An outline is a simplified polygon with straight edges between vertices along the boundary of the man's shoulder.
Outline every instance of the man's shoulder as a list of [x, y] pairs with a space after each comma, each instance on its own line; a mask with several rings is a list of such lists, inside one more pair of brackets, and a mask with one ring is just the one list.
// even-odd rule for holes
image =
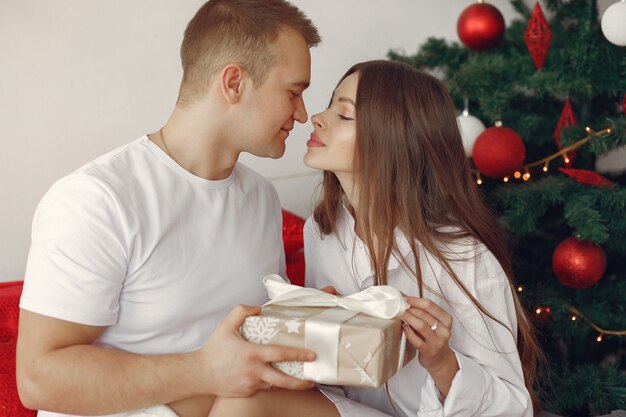
[[120, 184], [128, 184], [128, 173], [133, 165], [132, 161], [141, 158], [142, 146], [140, 140], [136, 140], [110, 151], [98, 157], [67, 175], [60, 178], [54, 182], [46, 194], [44, 200], [55, 200], [59, 198], [74, 198], [78, 201], [83, 200], [88, 200], [96, 195], [111, 197]]
[[105, 173], [109, 174], [118, 172], [127, 168], [132, 168], [133, 162], [140, 158], [146, 158], [149, 153], [146, 151], [148, 150], [144, 143], [146, 138], [142, 137], [133, 141], [120, 146], [96, 158], [77, 169], [73, 174], [101, 175]]

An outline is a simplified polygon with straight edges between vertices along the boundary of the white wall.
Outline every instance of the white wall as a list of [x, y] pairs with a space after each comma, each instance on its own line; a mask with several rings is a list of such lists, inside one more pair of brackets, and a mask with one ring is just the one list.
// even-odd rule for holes
[[[30, 225], [37, 203], [52, 183], [100, 154], [159, 128], [168, 116], [175, 102], [181, 73], [178, 51], [186, 23], [205, 0], [167, 1], [163, 0], [0, 0], [0, 181], [0, 281], [21, 280], [30, 242]], [[460, 13], [473, 0], [293, 0], [317, 25], [323, 38], [322, 45], [312, 51], [312, 86], [304, 95], [309, 115], [323, 109], [338, 78], [353, 63], [364, 60], [383, 58], [391, 47], [412, 53], [430, 36], [456, 39], [456, 21]], [[320, 177], [301, 163], [310, 129], [308, 124], [292, 130], [285, 156], [277, 161], [257, 159], [245, 154], [242, 160], [274, 181], [284, 207], [305, 217], [310, 213], [313, 191]], [[492, 0], [509, 22], [515, 16], [507, 0]]]

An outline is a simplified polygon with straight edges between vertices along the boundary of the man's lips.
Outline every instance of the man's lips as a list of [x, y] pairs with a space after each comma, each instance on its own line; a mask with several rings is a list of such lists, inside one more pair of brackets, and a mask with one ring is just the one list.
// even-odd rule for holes
[[326, 146], [324, 142], [314, 133], [312, 133], [309, 140], [306, 143], [308, 147], [324, 147]]

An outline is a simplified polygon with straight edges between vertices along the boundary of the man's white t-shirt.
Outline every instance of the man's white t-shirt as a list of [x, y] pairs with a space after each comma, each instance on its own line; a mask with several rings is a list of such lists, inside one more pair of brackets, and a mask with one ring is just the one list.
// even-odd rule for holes
[[[261, 279], [265, 274], [275, 273], [285, 275], [285, 263], [282, 243], [280, 202], [272, 185], [258, 174], [241, 164], [237, 164], [228, 179], [214, 181], [206, 180], [187, 172], [145, 136], [97, 159], [54, 184], [39, 204], [33, 221], [31, 249], [28, 258], [20, 307], [36, 313], [81, 324], [108, 327], [99, 339], [98, 344], [140, 354], [157, 354], [192, 351], [202, 346], [217, 325], [236, 303], [259, 305], [268, 300]], [[61, 416], [40, 411], [39, 416]]]

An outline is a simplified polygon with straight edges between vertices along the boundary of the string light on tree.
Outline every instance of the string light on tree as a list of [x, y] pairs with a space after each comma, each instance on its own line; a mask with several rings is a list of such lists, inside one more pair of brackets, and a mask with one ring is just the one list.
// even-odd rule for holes
[[[567, 164], [568, 159], [566, 155], [577, 149], [592, 140], [603, 138], [609, 136], [612, 132], [612, 128], [607, 128], [597, 132], [592, 131], [590, 128], [586, 128], [589, 135], [572, 144], [562, 149], [557, 152], [539, 160], [524, 165], [518, 169], [514, 170], [513, 177], [518, 179], [523, 177], [520, 171], [524, 171], [530, 173], [531, 169], [538, 166], [543, 166], [542, 169], [546, 174], [549, 170], [549, 162], [561, 157], [562, 157]], [[582, 170], [567, 170], [560, 168], [559, 170], [582, 183], [579, 179], [587, 179], [591, 178], [591, 174], [586, 174], [574, 175], [573, 172]], [[605, 185], [609, 184], [599, 178], [602, 176], [597, 175], [592, 185]], [[474, 161], [478, 169], [479, 170], [475, 170], [478, 179], [480, 175], [480, 168], [474, 159]], [[509, 177], [507, 176], [503, 178], [504, 183], [509, 181]], [[476, 149], [476, 143], [474, 146], [474, 152]], [[489, 131], [488, 128], [485, 132]], [[497, 176], [492, 178], [498, 178]]]
[[590, 319], [577, 309], [575, 307], [567, 306], [566, 305], [566, 309], [572, 314], [571, 321], [576, 321], [580, 317], [583, 322], [584, 322], [592, 328], [598, 333], [596, 339], [597, 343], [602, 341], [604, 335], [622, 336], [626, 335], [626, 330], [611, 330], [605, 329], [601, 327]]
[[505, 30], [505, 22], [503, 17], [499, 10], [492, 5], [488, 4], [483, 0], [478, 0], [476, 4], [471, 5], [462, 12], [457, 22], [457, 32], [460, 39], [465, 46], [475, 51], [484, 51], [493, 48], [502, 40]]
[[601, 19], [601, 28], [604, 35], [608, 41], [618, 46], [626, 46], [626, 0], [622, 0], [613, 4], [606, 9]]

